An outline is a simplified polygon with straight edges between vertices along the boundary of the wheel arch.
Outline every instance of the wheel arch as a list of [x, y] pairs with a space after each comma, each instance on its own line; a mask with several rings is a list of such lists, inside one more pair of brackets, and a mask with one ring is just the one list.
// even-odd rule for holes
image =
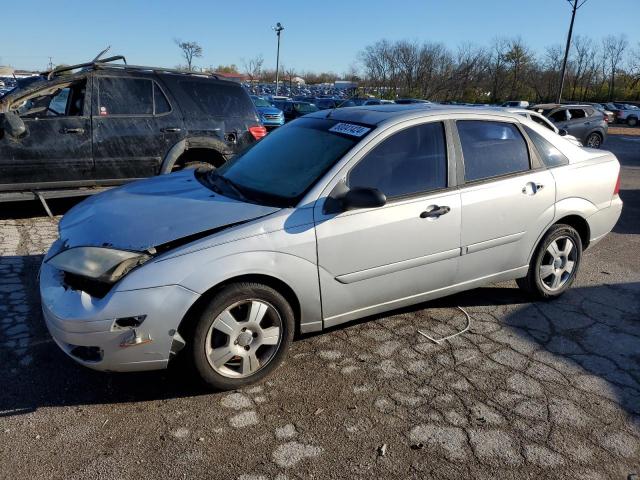
[[[209, 137], [189, 137], [181, 140], [174, 144], [169, 150], [165, 156], [161, 165], [160, 174], [170, 173], [176, 163], [193, 152], [194, 156], [203, 151], [210, 152], [215, 152], [215, 158], [222, 163], [226, 162], [228, 158], [227, 152], [228, 148], [221, 140]], [[218, 166], [214, 162], [214, 166]]]

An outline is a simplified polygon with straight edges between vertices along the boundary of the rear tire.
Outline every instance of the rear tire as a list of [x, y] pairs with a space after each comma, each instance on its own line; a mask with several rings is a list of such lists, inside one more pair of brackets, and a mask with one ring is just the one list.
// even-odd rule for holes
[[638, 119], [634, 117], [631, 117], [627, 119], [627, 122], [628, 126], [633, 127], [637, 126], [638, 124]]
[[535, 298], [546, 300], [554, 299], [562, 295], [574, 282], [581, 263], [582, 253], [582, 243], [579, 234], [573, 227], [562, 224], [556, 224], [551, 227], [540, 241], [531, 260], [527, 276], [516, 280], [519, 287]]
[[595, 132], [592, 132], [587, 138], [586, 142], [586, 146], [590, 148], [600, 148], [600, 147], [602, 143], [602, 137], [599, 133]]
[[201, 314], [194, 329], [189, 347], [194, 367], [202, 380], [210, 387], [216, 390], [228, 390], [237, 389], [261, 381], [280, 365], [285, 358], [295, 332], [295, 318], [292, 308], [283, 296], [273, 288], [259, 283], [243, 283], [229, 284], [218, 292]]

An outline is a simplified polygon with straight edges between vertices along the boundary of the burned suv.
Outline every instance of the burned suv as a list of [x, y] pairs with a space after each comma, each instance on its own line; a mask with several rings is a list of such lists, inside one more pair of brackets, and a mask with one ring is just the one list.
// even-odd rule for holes
[[0, 201], [72, 195], [155, 175], [204, 164], [218, 167], [247, 146], [265, 135], [266, 131], [260, 123], [250, 97], [238, 83], [218, 79], [215, 75], [186, 72], [161, 68], [128, 65], [122, 56], [57, 69], [43, 74], [41, 80], [7, 95], [0, 100]]

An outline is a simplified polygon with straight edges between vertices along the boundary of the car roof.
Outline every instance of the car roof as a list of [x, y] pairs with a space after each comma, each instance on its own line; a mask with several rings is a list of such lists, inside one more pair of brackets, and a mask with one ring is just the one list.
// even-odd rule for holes
[[537, 109], [550, 109], [563, 107], [566, 108], [574, 108], [589, 107], [593, 107], [593, 105], [586, 104], [582, 103], [572, 104], [565, 104], [550, 103], [546, 104], [537, 104], [530, 108]]
[[503, 115], [512, 118], [520, 118], [520, 116], [505, 109], [481, 109], [463, 106], [431, 104], [381, 104], [377, 105], [347, 107], [330, 110], [323, 110], [309, 114], [306, 118], [329, 118], [334, 120], [372, 125], [379, 125], [384, 122], [390, 121], [394, 122], [419, 117], [435, 116], [445, 114], [472, 114]]

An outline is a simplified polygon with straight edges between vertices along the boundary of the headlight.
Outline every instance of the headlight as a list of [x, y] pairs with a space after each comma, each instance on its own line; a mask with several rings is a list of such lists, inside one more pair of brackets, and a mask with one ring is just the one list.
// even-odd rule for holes
[[93, 279], [102, 282], [111, 284], [117, 281], [133, 268], [144, 263], [152, 257], [138, 252], [124, 251], [98, 247], [75, 247], [59, 253], [45, 262], [60, 270]]

